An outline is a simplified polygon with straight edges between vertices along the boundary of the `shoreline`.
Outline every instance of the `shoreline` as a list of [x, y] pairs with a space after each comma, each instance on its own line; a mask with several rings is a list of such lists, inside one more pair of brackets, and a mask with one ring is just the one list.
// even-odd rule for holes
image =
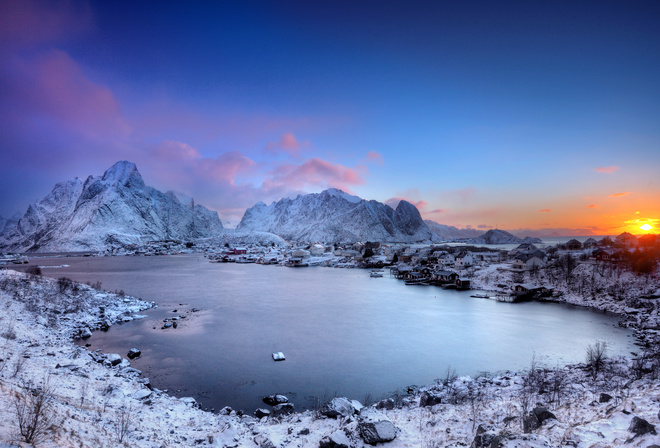
[[[16, 438], [11, 405], [13, 393], [25, 391], [25, 380], [38, 384], [47, 373], [59, 383], [54, 414], [61, 420], [39, 446], [73, 446], [83, 442], [87, 446], [116, 446], [113, 437], [122, 409], [139, 409], [140, 421], [126, 436], [132, 446], [333, 446], [322, 441], [346, 438], [351, 446], [364, 446], [360, 426], [372, 411], [378, 421], [389, 422], [396, 428], [394, 440], [386, 446], [447, 446], [453, 443], [471, 443], [479, 429], [490, 437], [500, 436], [511, 442], [527, 439], [528, 446], [542, 446], [558, 439], [558, 430], [569, 431], [566, 415], [577, 415], [594, 425], [609, 413], [608, 424], [617, 423], [617, 430], [603, 436], [612, 443], [633, 437], [627, 428], [634, 413], [652, 424], [658, 424], [656, 401], [660, 401], [659, 381], [643, 377], [612, 393], [618, 405], [579, 403], [585, 394], [595, 397], [597, 389], [617, 390], [615, 374], [611, 380], [597, 378], [592, 382], [585, 365], [566, 366], [555, 370], [537, 369], [549, 378], [561, 372], [571, 378], [564, 398], [573, 404], [567, 405], [547, 403], [558, 418], [526, 435], [522, 430], [519, 397], [529, 374], [509, 372], [489, 378], [458, 378], [452, 382], [424, 386], [407, 395], [383, 400], [360, 415], [341, 416], [337, 419], [322, 416], [316, 410], [259, 419], [226, 409], [217, 414], [196, 409], [194, 400], [176, 398], [152, 389], [125, 363], [112, 367], [94, 361], [87, 350], [76, 346], [71, 338], [83, 327], [99, 320], [89, 308], [103, 306], [106, 315], [114, 323], [130, 313], [153, 307], [153, 303], [78, 286], [88, 299], [79, 311], [49, 315], [58, 317], [57, 329], [43, 314], [37, 314], [41, 305], [16, 300], [39, 294], [46, 296], [58, 287], [57, 281], [49, 278], [36, 279], [13, 271], [1, 271], [0, 279], [5, 285], [0, 293], [4, 312], [0, 324], [4, 334], [13, 316], [15, 339], [2, 337], [2, 403], [0, 416], [0, 440], [15, 443]], [[608, 370], [632, 369], [632, 359], [617, 358], [608, 361]], [[582, 440], [573, 446], [600, 446], [583, 423], [585, 433], [575, 435]], [[660, 443], [656, 435], [648, 434], [635, 439], [629, 446], [647, 446], [652, 442]], [[11, 295], [5, 283], [8, 279], [23, 286]], [[657, 334], [646, 328], [648, 336], [647, 346], [657, 344]], [[478, 397], [480, 404], [477, 419], [474, 406]], [[22, 357], [22, 367], [13, 375]], [[626, 415], [627, 424], [619, 422]], [[614, 313], [629, 318], [628, 314]]]

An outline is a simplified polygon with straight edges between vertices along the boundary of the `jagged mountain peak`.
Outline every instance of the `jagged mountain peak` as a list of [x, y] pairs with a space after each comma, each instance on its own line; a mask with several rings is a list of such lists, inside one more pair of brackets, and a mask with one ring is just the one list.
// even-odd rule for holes
[[217, 213], [197, 204], [191, 199], [183, 204], [174, 192], [163, 193], [151, 187], [146, 186], [135, 164], [125, 160], [113, 165], [100, 177], [89, 176], [84, 182], [77, 178], [70, 181], [58, 183], [49, 194], [40, 201], [30, 205], [27, 211], [13, 228], [6, 229], [0, 233], [0, 250], [41, 252], [102, 250], [112, 246], [121, 246], [153, 240], [172, 239], [181, 240], [217, 236], [223, 229]]
[[102, 180], [111, 184], [118, 184], [127, 186], [144, 187], [145, 185], [143, 179], [134, 163], [127, 161], [119, 161], [107, 170], [105, 172], [102, 177]]

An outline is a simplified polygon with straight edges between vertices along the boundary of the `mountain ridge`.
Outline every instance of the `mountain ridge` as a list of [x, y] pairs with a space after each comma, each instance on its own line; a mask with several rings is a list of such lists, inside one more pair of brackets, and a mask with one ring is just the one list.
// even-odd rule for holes
[[290, 241], [352, 242], [357, 241], [406, 242], [437, 241], [437, 237], [429, 230], [415, 206], [406, 201], [401, 201], [396, 209], [374, 200], [365, 200], [336, 189], [330, 189], [317, 193], [298, 195], [295, 199], [283, 198], [268, 205], [260, 202], [247, 209], [236, 231], [260, 231], [272, 233]]
[[57, 183], [51, 192], [39, 201], [29, 205], [26, 212], [13, 227], [7, 228], [0, 233], [0, 250], [26, 252], [94, 251], [163, 239], [191, 239], [217, 236], [222, 230], [222, 225], [217, 213], [191, 201], [188, 205], [181, 203], [174, 192], [169, 191], [165, 193], [146, 185], [134, 163], [120, 160], [99, 176], [88, 176], [84, 182], [79, 178]]

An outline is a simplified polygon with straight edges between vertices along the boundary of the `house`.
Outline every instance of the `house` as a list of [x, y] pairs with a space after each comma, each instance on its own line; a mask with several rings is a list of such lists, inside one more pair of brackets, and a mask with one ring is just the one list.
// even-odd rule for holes
[[611, 260], [611, 252], [605, 249], [600, 248], [595, 250], [594, 250], [591, 256], [591, 257], [597, 261], [602, 262], [610, 262]]
[[431, 276], [431, 280], [436, 283], [443, 284], [455, 283], [459, 276], [457, 273], [451, 271], [443, 270], [435, 270]]
[[598, 242], [593, 238], [588, 238], [588, 239], [584, 241], [583, 246], [585, 249], [589, 249], [594, 248], [598, 246]]
[[466, 290], [471, 288], [471, 283], [469, 279], [463, 278], [457, 278], [455, 282], [456, 285], [456, 289], [462, 290]]
[[235, 255], [243, 255], [247, 254], [247, 248], [241, 247], [236, 247], [238, 248], [234, 248], [233, 253]]
[[517, 270], [523, 270], [527, 271], [532, 270], [536, 268], [540, 268], [545, 266], [545, 254], [541, 251], [537, 251], [531, 254], [519, 254], [514, 260], [512, 264], [512, 269]]
[[567, 250], [581, 250], [582, 248], [582, 243], [575, 239], [570, 239], [565, 245]]
[[638, 238], [633, 235], [627, 232], [624, 232], [615, 238], [615, 241], [617, 245], [630, 248], [631, 247], [636, 247], [638, 243]]
[[461, 251], [455, 258], [454, 264], [457, 269], [463, 269], [474, 265], [474, 259], [472, 255], [469, 251]]
[[437, 262], [441, 267], [453, 266], [455, 262], [455, 259], [453, 255], [449, 253], [445, 252], [438, 256]]
[[530, 243], [522, 243], [514, 249], [509, 252], [509, 257], [514, 257], [522, 253], [531, 253], [539, 249], [534, 245]]
[[324, 254], [325, 252], [325, 248], [323, 245], [319, 244], [315, 244], [311, 246], [310, 245], [309, 251], [312, 256], [319, 256]]

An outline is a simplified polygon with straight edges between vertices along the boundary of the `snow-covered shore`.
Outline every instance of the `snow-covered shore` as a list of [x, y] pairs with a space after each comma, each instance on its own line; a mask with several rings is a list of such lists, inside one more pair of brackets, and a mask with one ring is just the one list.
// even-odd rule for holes
[[[323, 409], [259, 419], [226, 409], [218, 413], [202, 412], [191, 400], [172, 397], [160, 391], [130, 367], [126, 352], [118, 354], [124, 359], [112, 367], [111, 358], [74, 345], [72, 338], [88, 327], [92, 330], [121, 321], [154, 304], [76, 284], [61, 284], [57, 280], [0, 270], [0, 444], [27, 446], [18, 433], [16, 404], [43, 391], [45, 381], [51, 402], [44, 415], [49, 418], [38, 447], [107, 447], [122, 446], [155, 447], [196, 446], [239, 447], [298, 447], [365, 446], [365, 442], [395, 438], [378, 446], [399, 447], [488, 446], [497, 447], [597, 447], [620, 446], [647, 447], [660, 444], [660, 437], [652, 432], [635, 436], [629, 429], [634, 420], [640, 433], [652, 429], [639, 421], [659, 425], [660, 381], [656, 380], [660, 367], [649, 351], [643, 359], [608, 359], [595, 370], [584, 364], [549, 371], [536, 366], [528, 372], [513, 372], [474, 379], [438, 372], [445, 380], [372, 405], [356, 414], [352, 406], [342, 406], [342, 400], [335, 400], [336, 418], [323, 416]], [[645, 332], [653, 332], [648, 317], [628, 320], [634, 326], [647, 322]], [[638, 316], [645, 311], [627, 309], [629, 316]], [[655, 339], [646, 341], [652, 349]]]

